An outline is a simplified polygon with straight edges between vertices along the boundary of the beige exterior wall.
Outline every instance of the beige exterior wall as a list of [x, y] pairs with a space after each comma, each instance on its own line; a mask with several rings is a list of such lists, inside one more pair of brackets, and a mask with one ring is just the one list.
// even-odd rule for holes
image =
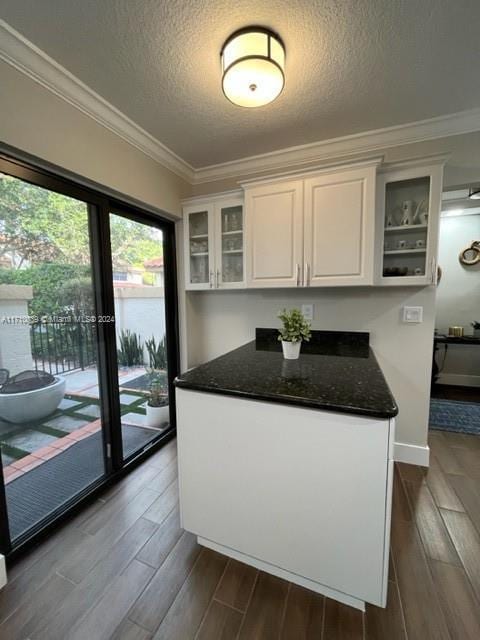
[[0, 368], [9, 369], [10, 377], [22, 371], [32, 369], [33, 365], [30, 336], [30, 326], [28, 322], [28, 301], [32, 299], [33, 291], [31, 286], [19, 285], [0, 285]]

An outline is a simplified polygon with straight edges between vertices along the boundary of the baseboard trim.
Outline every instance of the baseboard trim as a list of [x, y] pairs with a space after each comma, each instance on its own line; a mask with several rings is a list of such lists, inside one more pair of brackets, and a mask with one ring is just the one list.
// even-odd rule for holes
[[427, 467], [429, 466], [429, 462], [430, 450], [428, 446], [413, 445], [399, 442], [395, 442], [394, 447], [394, 457], [395, 461], [400, 462]]
[[460, 386], [473, 387], [480, 387], [480, 376], [463, 374], [441, 373], [438, 378], [437, 384], [444, 385]]
[[197, 539], [198, 543], [217, 552], [254, 567], [260, 570], [288, 581], [352, 607], [356, 608], [363, 612], [365, 611], [365, 601], [328, 587], [322, 584], [303, 577], [261, 560], [205, 538], [198, 536]]
[[0, 589], [4, 587], [7, 583], [7, 578], [6, 569], [5, 558], [4, 556], [0, 554]]

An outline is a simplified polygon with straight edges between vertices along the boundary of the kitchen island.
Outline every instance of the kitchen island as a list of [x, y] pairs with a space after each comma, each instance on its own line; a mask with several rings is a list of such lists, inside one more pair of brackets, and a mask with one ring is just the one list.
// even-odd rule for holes
[[182, 526], [197, 535], [199, 543], [258, 568], [363, 610], [366, 602], [382, 606], [386, 604], [393, 467], [394, 418], [398, 409], [369, 344], [369, 334], [352, 332], [312, 332], [312, 342], [303, 345], [299, 361], [284, 361], [276, 330], [259, 329], [256, 340], [179, 376], [176, 381], [180, 505]]

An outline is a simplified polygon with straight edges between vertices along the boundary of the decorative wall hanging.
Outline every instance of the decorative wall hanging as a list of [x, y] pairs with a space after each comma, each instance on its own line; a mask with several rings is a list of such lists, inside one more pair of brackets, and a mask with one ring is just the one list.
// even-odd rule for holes
[[473, 241], [471, 245], [460, 252], [459, 256], [459, 260], [462, 265], [467, 266], [472, 266], [480, 262], [480, 241]]

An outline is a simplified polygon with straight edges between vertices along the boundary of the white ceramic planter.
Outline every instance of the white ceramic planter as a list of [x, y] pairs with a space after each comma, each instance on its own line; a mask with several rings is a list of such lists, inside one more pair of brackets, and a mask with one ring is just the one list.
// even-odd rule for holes
[[7, 421], [18, 424], [20, 423], [40, 420], [52, 414], [57, 408], [64, 397], [66, 384], [65, 379], [61, 376], [55, 376], [55, 382], [45, 387], [24, 392], [20, 392], [9, 394], [0, 394], [0, 418]]
[[147, 404], [146, 409], [146, 414], [145, 425], [149, 427], [158, 428], [164, 428], [168, 425], [169, 419], [169, 404], [163, 406], [157, 407], [153, 407]]
[[299, 358], [301, 346], [301, 341], [294, 342], [282, 341], [282, 346], [284, 358], [290, 360], [294, 360]]

